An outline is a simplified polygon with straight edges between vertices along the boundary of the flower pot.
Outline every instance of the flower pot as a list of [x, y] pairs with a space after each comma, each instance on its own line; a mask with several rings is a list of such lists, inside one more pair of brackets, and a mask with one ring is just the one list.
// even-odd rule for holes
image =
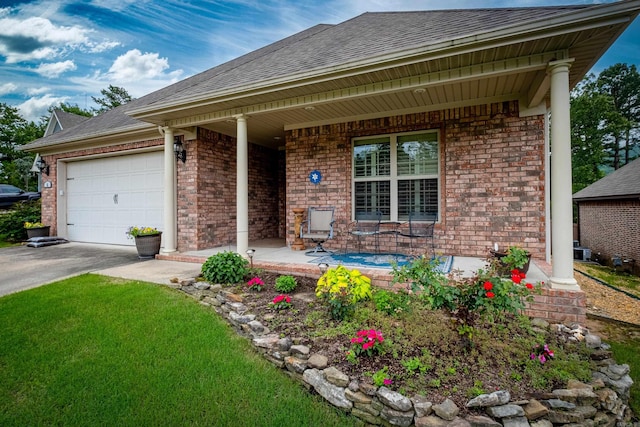
[[137, 250], [139, 259], [151, 259], [155, 258], [155, 255], [159, 253], [161, 244], [161, 233], [157, 234], [144, 236], [136, 236], [135, 239], [136, 248]]
[[[492, 256], [498, 260], [500, 264], [499, 266], [498, 273], [503, 276], [509, 276], [511, 273], [511, 266], [508, 265], [500, 260], [508, 255], [506, 252], [503, 252], [491, 250], [490, 252]], [[530, 266], [531, 254], [527, 254], [527, 261], [522, 268], [517, 269], [521, 272], [526, 274]]]
[[42, 226], [44, 227], [28, 228], [26, 229], [27, 235], [29, 239], [36, 237], [45, 237], [49, 236], [50, 232], [50, 226]]

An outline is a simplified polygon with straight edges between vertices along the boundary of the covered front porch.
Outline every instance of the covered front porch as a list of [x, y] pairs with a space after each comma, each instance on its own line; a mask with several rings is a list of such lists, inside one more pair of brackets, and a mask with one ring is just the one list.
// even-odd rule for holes
[[[319, 266], [320, 262], [320, 257], [306, 255], [305, 250], [293, 250], [286, 245], [285, 239], [264, 239], [249, 241], [249, 248], [255, 250], [252, 256], [252, 264], [254, 268], [273, 272], [317, 278], [321, 275]], [[211, 256], [217, 253], [227, 251], [237, 252], [237, 247], [233, 244], [202, 250], [170, 253], [162, 253], [157, 255], [157, 259], [199, 263], [203, 263]], [[458, 274], [462, 277], [472, 277], [478, 270], [487, 267], [486, 260], [478, 257], [454, 256], [451, 273]], [[374, 285], [382, 287], [392, 287], [392, 269], [357, 267], [346, 266], [350, 268], [357, 268], [364, 274], [371, 278]], [[527, 275], [528, 282], [549, 282], [550, 266], [539, 260], [532, 260]], [[338, 264], [329, 264], [329, 267], [334, 267]]]

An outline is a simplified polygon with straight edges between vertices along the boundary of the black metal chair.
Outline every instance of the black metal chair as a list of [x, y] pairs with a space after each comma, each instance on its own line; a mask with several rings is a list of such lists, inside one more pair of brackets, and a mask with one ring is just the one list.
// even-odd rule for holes
[[[379, 236], [380, 224], [382, 216], [381, 210], [376, 212], [360, 212], [356, 213], [356, 221], [350, 224], [348, 228], [348, 235], [357, 237], [358, 252], [361, 253], [361, 239], [367, 237], [374, 237], [374, 245], [376, 253], [379, 252]], [[345, 253], [348, 253], [348, 247], [349, 237], [347, 236], [345, 243]]]
[[300, 230], [300, 237], [304, 239], [309, 239], [316, 243], [315, 248], [306, 252], [307, 255], [316, 256], [332, 253], [323, 248], [322, 244], [327, 240], [333, 238], [334, 211], [335, 207], [309, 207], [307, 218], [301, 223]]
[[413, 240], [425, 238], [425, 247], [428, 243], [429, 238], [431, 242], [432, 253], [435, 257], [434, 231], [436, 220], [437, 222], [437, 214], [430, 212], [426, 213], [418, 212], [409, 212], [409, 221], [398, 228], [398, 236], [410, 238], [410, 249], [413, 253]]

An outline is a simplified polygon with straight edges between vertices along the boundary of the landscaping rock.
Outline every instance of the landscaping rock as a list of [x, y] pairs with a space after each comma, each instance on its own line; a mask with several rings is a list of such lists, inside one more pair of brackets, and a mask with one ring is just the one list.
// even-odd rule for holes
[[471, 424], [465, 419], [458, 417], [457, 417], [447, 425], [449, 426], [447, 427], [471, 427]]
[[594, 378], [598, 378], [603, 380], [605, 384], [624, 397], [628, 399], [631, 386], [633, 385], [633, 381], [630, 376], [627, 375], [619, 380], [614, 380], [610, 378], [604, 374], [600, 372], [594, 372], [593, 374]]
[[[197, 282], [199, 283], [195, 283], [194, 287], [199, 290], [207, 290], [211, 288], [210, 284], [206, 282]], [[184, 283], [190, 285], [194, 283], [195, 281], [194, 279], [191, 279], [187, 280], [181, 281], [181, 285], [184, 281]]]
[[308, 347], [304, 345], [291, 345], [290, 350], [291, 354], [303, 358], [307, 359], [309, 357], [310, 351], [309, 347]]
[[553, 425], [551, 422], [546, 419], [542, 419], [529, 424], [532, 427], [553, 427]]
[[600, 347], [602, 343], [601, 339], [598, 335], [589, 334], [585, 336], [585, 343], [588, 348], [595, 349]]
[[[239, 314], [243, 314], [248, 310], [247, 306], [240, 302], [228, 302], [227, 304], [231, 309], [232, 310]], [[226, 296], [229, 298], [232, 294]]]
[[407, 427], [411, 425], [413, 421], [415, 412], [413, 410], [409, 411], [401, 411], [393, 409], [389, 407], [385, 406], [380, 413], [380, 417], [387, 421], [391, 424], [395, 426]]
[[466, 419], [472, 427], [492, 427], [501, 426], [501, 424], [492, 419], [488, 417], [476, 415], [472, 415], [467, 417]]
[[554, 424], [582, 423], [584, 421], [584, 417], [580, 413], [572, 411], [562, 411], [550, 410], [548, 415], [548, 419]]
[[437, 404], [432, 407], [435, 413], [441, 418], [448, 421], [452, 421], [458, 414], [460, 410], [455, 403], [451, 400], [447, 398], [443, 403]]
[[508, 418], [504, 418], [502, 421], [504, 427], [530, 427], [530, 426], [529, 422], [526, 417], [512, 417]]
[[377, 395], [381, 402], [387, 406], [395, 410], [404, 412], [412, 410], [412, 404], [410, 400], [406, 397], [401, 394], [391, 390], [386, 387], [382, 386], [377, 390]]
[[375, 385], [367, 383], [361, 382], [359, 385], [359, 389], [365, 394], [369, 395], [370, 396], [375, 396], [377, 391], [377, 387]]
[[538, 419], [547, 415], [549, 410], [540, 402], [532, 398], [527, 404], [522, 407], [524, 411], [525, 415], [528, 420], [534, 420]]
[[574, 403], [583, 404], [593, 404], [597, 400], [597, 396], [592, 390], [586, 389], [557, 389], [552, 391], [552, 394], [560, 399]]
[[236, 324], [246, 324], [254, 320], [256, 316], [252, 314], [242, 315], [241, 315], [234, 311], [230, 311], [232, 312], [229, 312], [229, 320], [235, 323]]
[[349, 383], [349, 377], [336, 368], [334, 367], [330, 367], [322, 371], [325, 378], [330, 383], [340, 387], [346, 387]]
[[325, 356], [318, 354], [312, 354], [309, 358], [307, 362], [309, 367], [312, 368], [320, 369], [321, 370], [325, 369], [328, 365], [328, 358]]
[[573, 409], [577, 406], [573, 403], [569, 402], [559, 399], [550, 399], [543, 401], [543, 404], [548, 407], [552, 409], [556, 409], [569, 410]]
[[415, 427], [445, 427], [449, 426], [449, 422], [442, 419], [436, 416], [428, 416], [415, 419]]
[[355, 392], [347, 388], [345, 391], [345, 397], [351, 401], [355, 403], [365, 404], [369, 405], [372, 401], [372, 398], [359, 391]]
[[322, 372], [316, 369], [306, 369], [303, 374], [303, 380], [314, 388], [315, 391], [332, 404], [337, 407], [345, 409], [350, 409], [353, 407], [353, 403], [345, 397], [345, 389], [337, 386], [326, 381]]
[[253, 344], [256, 346], [261, 348], [274, 349], [279, 340], [280, 339], [278, 335], [264, 335], [266, 336], [261, 336], [253, 339]]
[[286, 337], [278, 340], [276, 346], [280, 351], [289, 351], [292, 345], [292, 342], [290, 338]]
[[487, 407], [503, 405], [509, 403], [511, 397], [509, 392], [504, 390], [500, 390], [489, 394], [482, 394], [471, 400], [466, 404], [466, 407]]
[[253, 321], [248, 322], [248, 326], [249, 326], [252, 332], [258, 335], [264, 334], [268, 334], [270, 332], [268, 328], [266, 328], [263, 324], [256, 320], [251, 320]]
[[411, 398], [415, 412], [416, 412], [416, 417], [423, 417], [427, 416], [431, 414], [433, 410], [432, 409], [433, 404], [424, 397], [419, 395], [415, 395], [415, 396]]
[[382, 420], [376, 415], [373, 415], [366, 411], [356, 408], [351, 409], [351, 414], [371, 425], [378, 425], [382, 424]]
[[301, 359], [294, 356], [285, 357], [284, 361], [286, 369], [292, 372], [300, 374], [304, 372], [307, 367], [306, 360]]
[[510, 404], [505, 405], [490, 407], [487, 410], [487, 414], [495, 418], [524, 417], [525, 413], [521, 406]]

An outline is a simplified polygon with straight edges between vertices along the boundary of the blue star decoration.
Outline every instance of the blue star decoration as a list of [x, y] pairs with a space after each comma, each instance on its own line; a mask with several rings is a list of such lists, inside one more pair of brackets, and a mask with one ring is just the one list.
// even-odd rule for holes
[[313, 170], [309, 175], [309, 179], [311, 183], [316, 184], [316, 185], [320, 183], [322, 179], [322, 175], [320, 171], [318, 170]]

